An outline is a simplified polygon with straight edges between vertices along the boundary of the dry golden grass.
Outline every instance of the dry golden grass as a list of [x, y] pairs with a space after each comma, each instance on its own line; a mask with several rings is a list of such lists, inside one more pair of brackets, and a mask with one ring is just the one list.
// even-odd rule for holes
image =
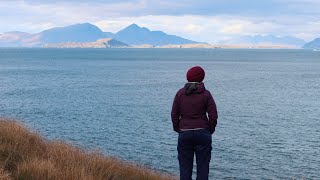
[[11, 180], [10, 175], [9, 173], [5, 171], [1, 168], [0, 169], [0, 180]]
[[175, 177], [160, 174], [149, 169], [122, 162], [114, 158], [104, 156], [100, 153], [86, 151], [62, 142], [56, 141], [48, 141], [44, 139], [39, 135], [30, 131], [19, 123], [9, 120], [0, 120], [0, 180], [14, 179], [33, 180], [117, 180], [164, 180], [175, 179]]

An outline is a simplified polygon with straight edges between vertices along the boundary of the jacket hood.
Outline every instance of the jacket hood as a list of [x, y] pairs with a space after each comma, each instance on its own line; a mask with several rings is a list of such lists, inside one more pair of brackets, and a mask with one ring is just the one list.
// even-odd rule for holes
[[205, 87], [203, 82], [190, 82], [186, 83], [184, 87], [185, 91], [185, 94], [188, 96], [192, 94], [200, 94], [204, 92], [205, 91]]

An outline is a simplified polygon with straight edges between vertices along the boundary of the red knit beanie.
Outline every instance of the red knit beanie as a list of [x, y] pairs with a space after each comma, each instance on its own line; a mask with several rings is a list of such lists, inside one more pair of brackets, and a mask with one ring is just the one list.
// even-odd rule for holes
[[188, 81], [191, 82], [202, 82], [205, 76], [205, 71], [199, 66], [194, 66], [196, 67], [191, 67], [193, 68], [189, 69], [186, 76]]

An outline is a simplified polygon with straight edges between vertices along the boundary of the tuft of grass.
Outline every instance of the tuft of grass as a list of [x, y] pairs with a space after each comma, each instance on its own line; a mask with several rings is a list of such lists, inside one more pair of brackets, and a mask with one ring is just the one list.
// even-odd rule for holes
[[4, 171], [4, 169], [0, 168], [0, 180], [11, 180], [10, 175], [8, 172]]
[[38, 134], [30, 131], [21, 124], [15, 121], [11, 120], [0, 119], [0, 180], [18, 179], [29, 180], [114, 180], [166, 180], [177, 179], [175, 177], [159, 173], [149, 169], [132, 164], [129, 164], [112, 157], [107, 157], [100, 153], [87, 151], [73, 146], [60, 141], [49, 141], [43, 138]]

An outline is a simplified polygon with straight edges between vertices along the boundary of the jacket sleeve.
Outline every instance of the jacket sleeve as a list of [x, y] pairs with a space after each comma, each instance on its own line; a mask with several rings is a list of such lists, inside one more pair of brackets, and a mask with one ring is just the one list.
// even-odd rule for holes
[[179, 132], [180, 131], [179, 126], [180, 116], [180, 112], [179, 97], [179, 92], [178, 92], [175, 97], [173, 102], [171, 114], [171, 118], [173, 126], [173, 130], [177, 132]]
[[210, 92], [208, 90], [208, 95], [207, 99], [208, 97], [207, 106], [207, 110], [209, 121], [209, 129], [211, 133], [214, 133], [215, 132], [215, 128], [217, 124], [218, 114], [216, 104]]

